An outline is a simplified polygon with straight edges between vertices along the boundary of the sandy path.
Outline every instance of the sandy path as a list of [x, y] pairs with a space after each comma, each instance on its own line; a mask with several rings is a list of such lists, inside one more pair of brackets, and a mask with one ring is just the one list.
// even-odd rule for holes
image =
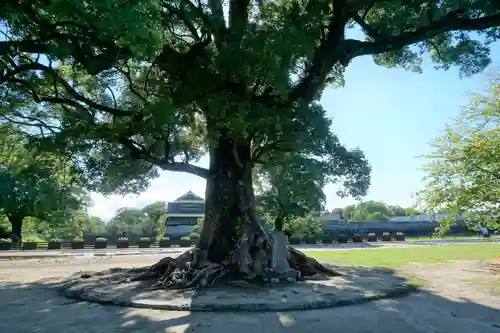
[[95, 259], [39, 260], [7, 261], [0, 263], [0, 332], [30, 333], [35, 332], [51, 333], [76, 332], [204, 332], [209, 333], [232, 332], [246, 333], [255, 332], [290, 332], [295, 333], [350, 332], [411, 333], [415, 332], [500, 333], [500, 299], [484, 290], [477, 290], [467, 282], [471, 274], [484, 274], [480, 272], [469, 272], [477, 265], [468, 263], [460, 263], [452, 266], [420, 269], [418, 275], [426, 280], [426, 291], [402, 299], [373, 302], [364, 305], [312, 311], [277, 313], [203, 313], [173, 312], [124, 308], [77, 302], [59, 296], [42, 284], [33, 282], [46, 277], [69, 275], [84, 270], [99, 270], [118, 266], [125, 267], [144, 266], [156, 261], [158, 256], [143, 256], [139, 257], [120, 257]]

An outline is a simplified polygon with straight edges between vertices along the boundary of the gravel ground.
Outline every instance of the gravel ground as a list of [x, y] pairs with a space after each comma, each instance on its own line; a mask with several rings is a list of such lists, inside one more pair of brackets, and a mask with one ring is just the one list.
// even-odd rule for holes
[[321, 310], [279, 313], [199, 313], [123, 308], [73, 301], [60, 296], [49, 288], [53, 276], [62, 277], [88, 270], [102, 270], [113, 267], [136, 267], [148, 265], [157, 261], [159, 256], [135, 256], [59, 259], [36, 259], [0, 262], [0, 332], [41, 332], [45, 333], [66, 332], [195, 332], [218, 333], [226, 331], [243, 333], [258, 332], [287, 332], [298, 333], [347, 332], [414, 333], [418, 332], [489, 333], [500, 333], [500, 297], [491, 292], [486, 283], [496, 277], [480, 262], [456, 262], [432, 267], [428, 265], [405, 270], [406, 273], [425, 281], [424, 289], [417, 294], [399, 299], [379, 301], [361, 305]]

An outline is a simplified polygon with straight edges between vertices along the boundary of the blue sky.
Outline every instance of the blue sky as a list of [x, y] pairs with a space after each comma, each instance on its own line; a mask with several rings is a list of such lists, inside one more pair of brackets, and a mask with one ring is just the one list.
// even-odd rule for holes
[[[418, 74], [399, 69], [388, 69], [375, 65], [371, 57], [356, 58], [348, 67], [345, 87], [338, 89], [326, 89], [321, 100], [322, 105], [333, 119], [333, 129], [344, 144], [349, 147], [359, 146], [365, 153], [372, 166], [372, 185], [365, 200], [378, 200], [395, 205], [408, 206], [414, 203], [412, 195], [424, 186], [421, 180], [424, 175], [419, 169], [426, 160], [417, 157], [429, 151], [428, 142], [440, 134], [446, 123], [451, 121], [459, 112], [461, 107], [467, 104], [472, 94], [486, 89], [489, 80], [500, 66], [500, 45], [496, 44], [492, 52], [493, 63], [486, 71], [469, 78], [460, 79], [456, 69], [445, 71], [434, 69], [433, 64], [429, 61], [424, 64], [424, 74]], [[138, 196], [113, 196], [106, 198], [98, 194], [92, 194], [94, 205], [89, 209], [89, 213], [107, 219], [111, 217], [118, 208], [125, 206], [134, 206], [141, 207], [156, 200], [170, 201], [190, 190], [204, 197], [205, 185], [203, 179], [183, 173], [163, 172], [160, 178], [153, 180], [150, 189]], [[351, 199], [341, 199], [337, 197], [335, 187], [329, 185], [325, 190], [327, 198], [327, 209], [341, 207], [356, 202]], [[200, 165], [206, 166], [209, 161], [205, 158], [200, 161]]]

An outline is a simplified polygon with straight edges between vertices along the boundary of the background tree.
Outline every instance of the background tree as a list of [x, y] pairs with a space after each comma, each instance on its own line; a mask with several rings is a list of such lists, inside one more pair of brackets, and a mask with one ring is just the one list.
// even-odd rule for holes
[[[428, 50], [439, 67], [459, 66], [461, 75], [477, 73], [489, 63], [489, 43], [497, 38], [500, 11], [495, 1], [434, 1], [428, 0], [346, 1], [290, 0], [266, 1], [234, 0], [225, 6], [221, 0], [199, 1], [179, 0], [154, 2], [130, 1], [118, 4], [115, 0], [82, 2], [54, 2], [9, 0], [0, 4], [0, 16], [6, 27], [6, 39], [0, 43], [1, 70], [0, 81], [8, 103], [16, 111], [5, 116], [12, 121], [43, 129], [45, 147], [57, 147], [76, 158], [89, 177], [90, 186], [103, 192], [142, 191], [150, 179], [158, 175], [158, 169], [190, 173], [207, 179], [205, 221], [198, 247], [203, 259], [190, 266], [198, 271], [197, 263], [233, 263], [244, 276], [263, 276], [270, 252], [268, 235], [256, 221], [252, 169], [257, 164], [279, 164], [283, 150], [330, 161], [339, 171], [366, 167], [354, 158], [355, 153], [344, 148], [330, 131], [330, 122], [318, 101], [325, 86], [343, 84], [342, 74], [353, 58], [372, 54], [378, 65], [420, 71], [421, 55]], [[205, 153], [211, 157], [208, 169], [191, 164]], [[295, 251], [290, 261], [300, 255]], [[359, 40], [347, 36], [362, 36]]]
[[[320, 214], [324, 209], [325, 198], [323, 187], [327, 181], [337, 182], [339, 179], [333, 179], [336, 170], [330, 170], [331, 165], [322, 161], [311, 159], [298, 155], [288, 155], [280, 165], [267, 164], [258, 169], [259, 180], [264, 184], [260, 187], [264, 190], [259, 194], [257, 202], [265, 212], [274, 217], [274, 228], [281, 231], [288, 220], [314, 213]], [[370, 169], [363, 159], [363, 154], [358, 151], [358, 166], [365, 164], [364, 168], [341, 173], [343, 177], [349, 177], [344, 180], [342, 194], [350, 194], [356, 198], [366, 194], [370, 180], [369, 175]]]
[[43, 221], [52, 223], [52, 227], [66, 223], [69, 216], [76, 210], [86, 203], [86, 194], [78, 185], [78, 175], [73, 168], [72, 163], [54, 154], [42, 153], [28, 147], [23, 139], [11, 130], [10, 126], [0, 126], [0, 145], [2, 149], [0, 153], [0, 212], [7, 217], [11, 225], [12, 238], [15, 243], [21, 242], [23, 220], [27, 217], [36, 218]]
[[[426, 210], [436, 213], [442, 211], [452, 213], [456, 217], [463, 215], [472, 223], [477, 222], [487, 224], [490, 228], [498, 228], [500, 223], [500, 208], [499, 204], [500, 190], [500, 79], [496, 78], [491, 84], [487, 94], [478, 95], [474, 97], [472, 103], [463, 111], [454, 124], [448, 127], [443, 135], [435, 140], [432, 144], [434, 152], [424, 157], [430, 159], [424, 169], [427, 174], [425, 178], [427, 188], [420, 193], [420, 202]], [[442, 233], [448, 231], [452, 224], [453, 219], [445, 219], [441, 228]]]
[[161, 238], [165, 233], [165, 224], [167, 209], [167, 203], [163, 201], [156, 201], [142, 208], [142, 210], [145, 214], [147, 218], [147, 223], [143, 227], [143, 235], [151, 235], [151, 237]]

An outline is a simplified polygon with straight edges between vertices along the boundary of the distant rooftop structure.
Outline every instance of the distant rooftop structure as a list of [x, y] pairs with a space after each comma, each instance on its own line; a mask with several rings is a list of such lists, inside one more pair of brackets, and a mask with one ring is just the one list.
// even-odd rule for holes
[[451, 216], [451, 214], [448, 214], [445, 213], [441, 214], [435, 214], [433, 217], [432, 214], [423, 214], [412, 216], [396, 216], [389, 219], [390, 222], [411, 222], [415, 221], [424, 222], [429, 222], [438, 221], [444, 218]]
[[181, 203], [189, 203], [200, 202], [204, 202], [204, 199], [200, 197], [195, 194], [190, 190], [188, 192], [178, 198], [174, 200], [174, 202]]

